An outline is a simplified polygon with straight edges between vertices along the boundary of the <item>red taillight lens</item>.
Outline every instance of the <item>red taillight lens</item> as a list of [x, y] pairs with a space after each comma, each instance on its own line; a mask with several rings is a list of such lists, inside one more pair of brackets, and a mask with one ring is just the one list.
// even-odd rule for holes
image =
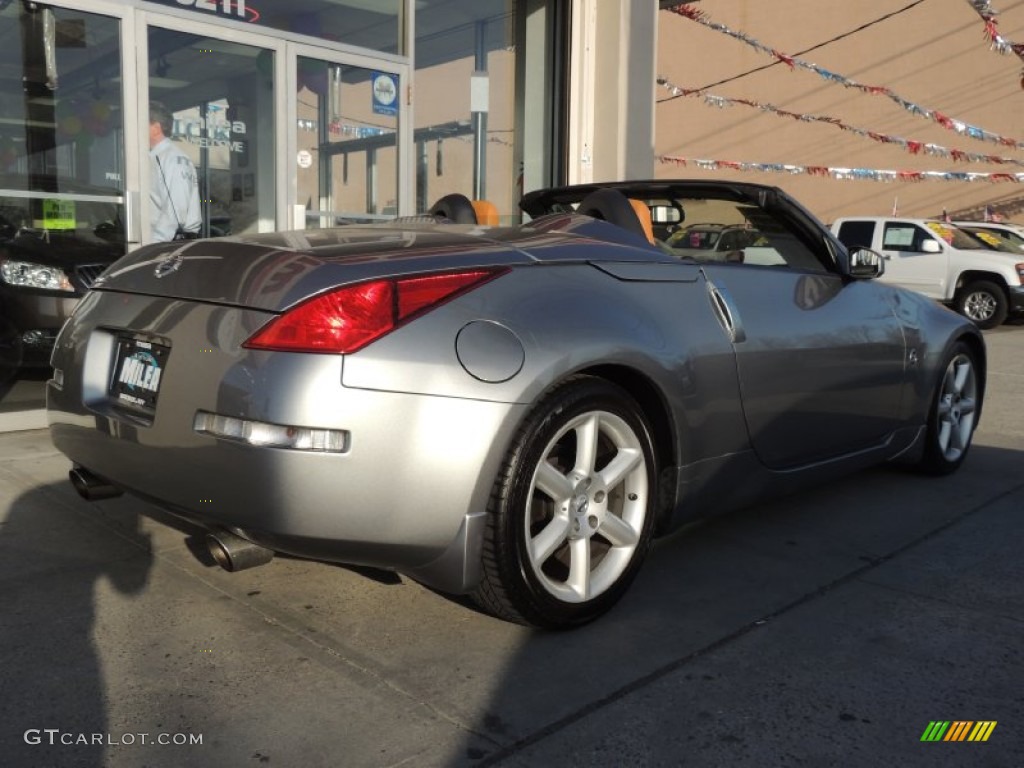
[[481, 269], [462, 272], [377, 280], [343, 287], [309, 300], [273, 319], [246, 341], [243, 346], [251, 349], [344, 354], [354, 352], [384, 335], [411, 318], [437, 306], [501, 274], [504, 270]]

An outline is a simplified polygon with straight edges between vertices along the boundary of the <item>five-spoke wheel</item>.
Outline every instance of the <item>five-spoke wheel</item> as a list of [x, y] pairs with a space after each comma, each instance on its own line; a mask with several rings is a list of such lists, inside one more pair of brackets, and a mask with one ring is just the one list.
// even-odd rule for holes
[[959, 342], [949, 354], [936, 386], [928, 422], [928, 433], [922, 465], [928, 471], [939, 474], [947, 474], [957, 469], [964, 459], [969, 448], [976, 425], [980, 404], [979, 376], [975, 354], [965, 343]]
[[603, 380], [579, 376], [558, 387], [540, 402], [517, 435], [495, 488], [484, 558], [485, 579], [475, 597], [488, 609], [504, 617], [539, 626], [566, 627], [589, 621], [609, 609], [625, 590], [649, 548], [654, 513], [655, 459], [649, 428], [641, 410], [627, 393]]

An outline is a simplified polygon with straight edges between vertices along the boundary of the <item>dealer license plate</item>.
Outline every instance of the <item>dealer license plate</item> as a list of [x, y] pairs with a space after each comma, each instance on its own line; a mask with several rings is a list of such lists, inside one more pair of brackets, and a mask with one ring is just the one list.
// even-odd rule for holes
[[110, 388], [110, 396], [123, 405], [148, 410], [154, 410], [159, 392], [161, 381], [170, 350], [167, 346], [128, 337], [122, 337], [118, 341], [114, 370]]

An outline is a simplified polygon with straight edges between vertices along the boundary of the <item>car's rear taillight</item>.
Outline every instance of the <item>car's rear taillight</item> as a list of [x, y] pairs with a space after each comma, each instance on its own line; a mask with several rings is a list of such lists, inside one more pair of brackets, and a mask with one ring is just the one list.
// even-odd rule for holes
[[504, 273], [505, 269], [476, 269], [464, 271], [374, 280], [342, 287], [299, 304], [266, 324], [243, 344], [244, 348], [284, 351], [350, 354], [412, 319]]

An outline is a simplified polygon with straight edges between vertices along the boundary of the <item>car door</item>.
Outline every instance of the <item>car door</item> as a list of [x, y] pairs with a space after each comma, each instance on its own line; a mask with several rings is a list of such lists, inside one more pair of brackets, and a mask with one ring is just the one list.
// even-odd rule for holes
[[[949, 246], [937, 233], [913, 222], [890, 221], [882, 223], [882, 237], [880, 250], [885, 260], [885, 272], [882, 279], [886, 282], [917, 291], [932, 298], [946, 299], [946, 283], [948, 278]], [[938, 244], [939, 252], [925, 252], [927, 242]]]
[[873, 281], [851, 281], [839, 275], [823, 231], [809, 221], [809, 215], [782, 207], [743, 211], [762, 235], [744, 262], [707, 263], [702, 267], [709, 284], [709, 298], [733, 344], [739, 376], [744, 413], [753, 449], [764, 464], [773, 469], [793, 468], [881, 444], [895, 427], [904, 383], [904, 342], [900, 324], [894, 312], [893, 292]]

